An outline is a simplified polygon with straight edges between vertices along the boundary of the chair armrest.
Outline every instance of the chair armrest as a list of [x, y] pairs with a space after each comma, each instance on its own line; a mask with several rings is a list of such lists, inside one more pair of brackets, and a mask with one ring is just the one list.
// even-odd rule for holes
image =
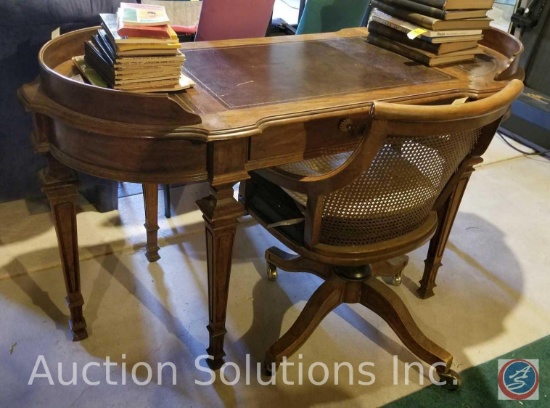
[[370, 119], [374, 112], [374, 104], [369, 114], [369, 120], [363, 130], [352, 129], [353, 132], [360, 133], [359, 137], [361, 138], [357, 146], [344, 163], [337, 167], [331, 169], [324, 174], [316, 175], [301, 175], [289, 172], [279, 168], [264, 169], [255, 171], [260, 175], [273, 183], [285, 188], [293, 190], [300, 193], [317, 196], [326, 194], [336, 190], [348, 184], [362, 173], [368, 167], [383, 143], [385, 139], [385, 132], [371, 132], [370, 125]]
[[305, 195], [306, 188], [302, 180], [309, 179], [324, 177], [330, 172], [344, 165], [349, 159], [353, 151], [348, 152], [333, 154], [327, 154], [312, 159], [308, 159], [293, 163], [287, 164], [273, 168], [260, 170], [256, 172], [262, 175], [263, 178], [267, 179], [288, 190], [295, 191]]

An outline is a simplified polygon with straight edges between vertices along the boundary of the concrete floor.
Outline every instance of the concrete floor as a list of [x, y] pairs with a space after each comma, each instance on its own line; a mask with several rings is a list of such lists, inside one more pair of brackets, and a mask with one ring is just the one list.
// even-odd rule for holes
[[[169, 220], [160, 215], [161, 260], [149, 264], [144, 255], [143, 207], [141, 194], [120, 199], [120, 210], [102, 214], [82, 200], [78, 217], [84, 311], [91, 337], [75, 344], [68, 337], [68, 311], [64, 303], [65, 292], [51, 217], [35, 203], [15, 202], [0, 204], [0, 392], [0, 407], [28, 407], [263, 406], [348, 406], [377, 407], [429, 384], [426, 364], [410, 371], [409, 384], [405, 385], [404, 365], [417, 361], [379, 317], [359, 306], [341, 306], [326, 318], [310, 339], [291, 360], [285, 374], [280, 369], [273, 385], [262, 385], [257, 366], [270, 344], [291, 325], [321, 280], [310, 275], [281, 273], [277, 283], [265, 279], [264, 249], [277, 243], [248, 217], [241, 218], [236, 239], [227, 320], [226, 352], [228, 365], [208, 384], [212, 376], [204, 364], [208, 322], [205, 247], [202, 219], [193, 202], [208, 193], [204, 183], [173, 190], [172, 205], [176, 215]], [[438, 279], [435, 298], [419, 300], [414, 291], [421, 276], [426, 247], [412, 253], [402, 286], [393, 289], [401, 296], [426, 334], [455, 356], [453, 367], [460, 371], [550, 334], [550, 303], [546, 289], [550, 287], [548, 239], [550, 228], [550, 161], [539, 157], [521, 157], [496, 138], [486, 156], [488, 161], [475, 172], [457, 218]], [[334, 362], [351, 364], [336, 371]]]

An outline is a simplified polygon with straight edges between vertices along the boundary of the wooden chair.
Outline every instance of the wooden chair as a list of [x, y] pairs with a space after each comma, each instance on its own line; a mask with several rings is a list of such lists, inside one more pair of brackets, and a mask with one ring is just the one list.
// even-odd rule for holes
[[285, 356], [289, 357], [301, 347], [324, 317], [341, 303], [360, 303], [381, 316], [410, 350], [429, 365], [438, 363], [437, 373], [450, 389], [459, 385], [459, 376], [451, 369], [452, 355], [427, 338], [419, 329], [404, 303], [397, 294], [376, 278], [380, 276], [396, 277], [394, 283], [399, 283], [401, 273], [408, 260], [406, 254], [431, 239], [426, 271], [422, 280], [424, 291], [431, 291], [454, 217], [474, 165], [482, 161], [480, 157], [489, 144], [504, 114], [524, 87], [519, 80], [513, 80], [500, 92], [484, 99], [458, 105], [432, 106], [417, 106], [375, 102], [362, 127], [347, 119], [342, 122], [341, 130], [357, 134], [357, 146], [351, 150], [270, 169], [254, 172], [241, 190], [241, 198], [250, 214], [273, 235], [298, 255], [290, 255], [272, 246], [265, 252], [269, 279], [274, 280], [277, 276], [276, 267], [293, 272], [303, 271], [315, 274], [325, 280], [312, 296], [293, 325], [266, 353], [265, 364], [267, 372], [273, 372]]

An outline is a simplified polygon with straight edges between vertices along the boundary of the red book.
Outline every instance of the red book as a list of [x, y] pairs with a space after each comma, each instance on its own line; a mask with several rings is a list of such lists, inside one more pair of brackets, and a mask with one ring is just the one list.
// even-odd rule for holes
[[171, 39], [171, 31], [169, 25], [149, 26], [142, 26], [138, 27], [132, 26], [128, 26], [123, 23], [119, 21], [118, 34], [123, 37], [139, 37]]

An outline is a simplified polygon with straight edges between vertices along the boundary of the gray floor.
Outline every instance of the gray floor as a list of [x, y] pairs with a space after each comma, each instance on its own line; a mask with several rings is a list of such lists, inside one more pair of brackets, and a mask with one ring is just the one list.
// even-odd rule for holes
[[[205, 247], [202, 220], [193, 202], [208, 193], [205, 184], [174, 189], [172, 206], [176, 215], [170, 220], [160, 216], [161, 257], [157, 264], [145, 261], [142, 196], [138, 195], [121, 199], [119, 211], [101, 214], [83, 200], [78, 216], [84, 310], [91, 336], [87, 340], [73, 344], [67, 334], [68, 311], [64, 303], [65, 291], [53, 227], [48, 213], [31, 213], [24, 200], [0, 204], [0, 311], [0, 406], [84, 407], [199, 406], [378, 406], [412, 392], [430, 383], [426, 364], [410, 371], [409, 385], [405, 385], [405, 364], [417, 362], [381, 319], [359, 306], [342, 306], [330, 314], [298, 354], [292, 357], [285, 373], [279, 371], [272, 385], [262, 385], [256, 366], [271, 343], [290, 326], [320, 281], [310, 275], [281, 273], [277, 283], [265, 280], [263, 251], [276, 242], [248, 217], [242, 217], [236, 240], [227, 321], [226, 351], [228, 364], [208, 386], [212, 375], [205, 367], [208, 316]], [[439, 276], [435, 297], [420, 301], [414, 292], [422, 272], [425, 247], [413, 253], [402, 285], [396, 289], [426, 333], [455, 356], [453, 367], [460, 371], [550, 334], [550, 324], [548, 232], [550, 228], [550, 161], [539, 157], [522, 157], [495, 138], [486, 157], [488, 162], [475, 171], [455, 225]], [[173, 363], [175, 380], [169, 366], [159, 370], [161, 363]], [[73, 364], [76, 368], [73, 384], [61, 385], [72, 380]], [[52, 382], [46, 377], [45, 368], [50, 370]], [[337, 371], [335, 363], [346, 363]]]

